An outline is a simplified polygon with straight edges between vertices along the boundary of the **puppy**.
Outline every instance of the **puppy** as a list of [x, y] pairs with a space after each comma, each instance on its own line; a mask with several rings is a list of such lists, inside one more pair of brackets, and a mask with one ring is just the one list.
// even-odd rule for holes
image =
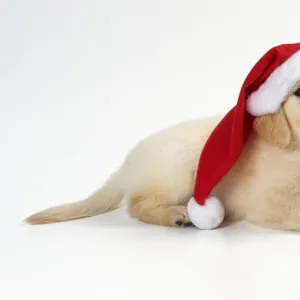
[[[98, 215], [116, 209], [123, 198], [127, 201], [129, 215], [149, 224], [178, 227], [185, 227], [191, 225], [186, 206], [188, 201], [193, 195], [197, 167], [201, 151], [207, 139], [223, 116], [217, 116], [204, 119], [188, 121], [181, 123], [157, 133], [141, 141], [127, 156], [121, 167], [112, 175], [101, 188], [85, 200], [50, 208], [29, 217], [25, 220], [31, 224], [41, 224], [66, 221]], [[226, 219], [231, 221], [244, 220], [268, 228], [287, 230], [300, 230], [300, 98], [295, 91], [299, 89], [300, 85], [294, 88], [287, 96], [280, 109], [277, 113], [259, 117], [254, 120], [253, 132], [246, 144], [243, 153], [230, 171], [217, 185], [213, 190], [212, 195], [222, 199], [226, 213]]]

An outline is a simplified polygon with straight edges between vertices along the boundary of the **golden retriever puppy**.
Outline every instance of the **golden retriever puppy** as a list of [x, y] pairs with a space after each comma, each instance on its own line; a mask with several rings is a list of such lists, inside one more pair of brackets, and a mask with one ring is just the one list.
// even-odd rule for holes
[[[85, 200], [47, 209], [29, 217], [26, 221], [31, 224], [40, 224], [65, 221], [98, 215], [116, 209], [123, 198], [127, 201], [129, 215], [144, 222], [159, 225], [179, 227], [191, 226], [186, 207], [188, 201], [193, 195], [197, 166], [201, 150], [209, 136], [222, 117], [218, 116], [204, 119], [188, 121], [181, 123], [157, 133], [140, 142], [127, 156], [123, 164], [107, 181], [101, 188]], [[222, 199], [225, 208], [227, 221], [245, 220], [266, 227], [275, 229], [292, 230], [300, 230], [300, 98], [295, 91], [299, 89], [300, 85], [296, 85], [288, 94], [277, 113], [264, 115], [255, 119], [252, 133], [245, 146], [243, 153], [230, 171], [214, 188], [212, 195]]]

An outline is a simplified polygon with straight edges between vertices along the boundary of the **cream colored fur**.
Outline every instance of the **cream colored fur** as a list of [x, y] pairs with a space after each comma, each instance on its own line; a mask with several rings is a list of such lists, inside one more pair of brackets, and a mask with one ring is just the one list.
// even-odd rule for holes
[[[112, 176], [102, 188], [86, 200], [48, 209], [29, 217], [26, 221], [32, 224], [38, 224], [64, 221], [97, 215], [116, 208], [123, 198], [127, 200], [129, 214], [133, 217], [145, 222], [159, 225], [184, 227], [191, 225], [187, 214], [186, 205], [193, 194], [196, 170], [201, 151], [208, 137], [223, 116], [209, 118], [184, 122], [162, 131], [142, 141], [129, 153], [120, 169]], [[243, 153], [233, 168], [216, 187], [212, 194], [221, 199], [225, 206], [227, 220], [245, 220], [266, 227], [287, 230], [300, 230], [300, 99], [291, 93], [281, 107], [280, 111], [273, 115], [268, 115], [255, 119], [254, 132], [247, 143]]]

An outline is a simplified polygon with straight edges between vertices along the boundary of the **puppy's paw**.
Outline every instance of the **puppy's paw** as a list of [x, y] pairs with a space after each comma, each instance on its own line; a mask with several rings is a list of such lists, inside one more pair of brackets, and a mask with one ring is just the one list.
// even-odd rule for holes
[[192, 224], [188, 216], [186, 206], [175, 206], [170, 208], [170, 213], [169, 215], [171, 224], [169, 225], [176, 227], [188, 227], [192, 226]]

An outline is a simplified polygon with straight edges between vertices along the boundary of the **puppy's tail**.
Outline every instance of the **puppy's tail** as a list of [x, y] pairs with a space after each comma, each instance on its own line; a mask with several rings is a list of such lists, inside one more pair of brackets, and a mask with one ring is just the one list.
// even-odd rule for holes
[[101, 189], [97, 191], [89, 197], [87, 199], [72, 203], [68, 203], [47, 209], [30, 216], [24, 221], [32, 225], [54, 223], [59, 222], [63, 222], [71, 220], [78, 219], [95, 216], [116, 209], [122, 200], [124, 194], [119, 184], [119, 179], [118, 181], [119, 174], [118, 173], [111, 175], [111, 177], [104, 185]]

